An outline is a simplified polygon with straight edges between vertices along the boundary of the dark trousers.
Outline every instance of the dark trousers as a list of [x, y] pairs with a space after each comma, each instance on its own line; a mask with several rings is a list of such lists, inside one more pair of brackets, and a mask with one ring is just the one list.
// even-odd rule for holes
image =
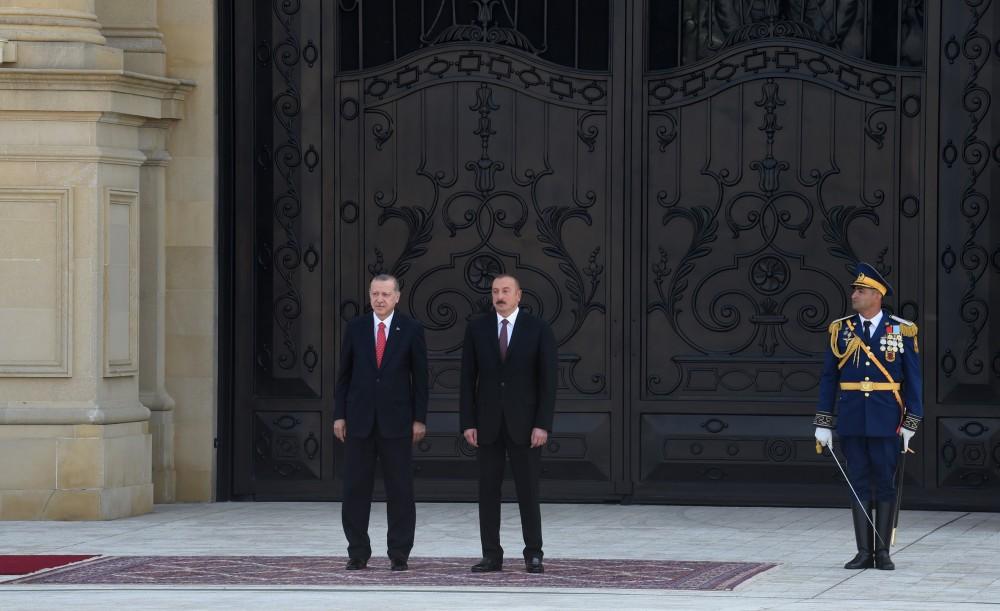
[[387, 515], [388, 519], [387, 550], [390, 558], [406, 561], [413, 546], [416, 514], [415, 509], [412, 466], [412, 446], [410, 437], [394, 438], [384, 438], [379, 436], [376, 429], [369, 437], [361, 438], [347, 437], [345, 442], [344, 465], [344, 485], [342, 509], [342, 523], [348, 543], [348, 555], [354, 559], [368, 560], [372, 553], [368, 531], [373, 491], [376, 459], [381, 463], [387, 499]]
[[[880, 437], [846, 436], [839, 439], [846, 462], [846, 471], [856, 492], [862, 501], [895, 501], [894, 476], [901, 445], [898, 437]], [[874, 486], [874, 499], [871, 491]]]
[[480, 444], [478, 450], [479, 482], [479, 520], [483, 557], [501, 561], [504, 553], [500, 543], [501, 504], [501, 490], [506, 462], [509, 457], [514, 479], [525, 546], [523, 552], [525, 559], [543, 556], [539, 494], [539, 483], [541, 448], [531, 448], [528, 439], [523, 443], [515, 443], [507, 431], [506, 426], [501, 425], [501, 433], [495, 441], [489, 444]]

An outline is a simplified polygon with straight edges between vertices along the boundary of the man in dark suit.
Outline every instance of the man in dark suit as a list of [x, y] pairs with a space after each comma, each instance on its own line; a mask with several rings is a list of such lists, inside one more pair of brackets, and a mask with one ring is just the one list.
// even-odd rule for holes
[[496, 277], [492, 284], [492, 299], [496, 312], [468, 323], [463, 346], [460, 399], [460, 422], [466, 442], [478, 449], [479, 483], [479, 517], [483, 559], [471, 568], [473, 572], [489, 572], [502, 570], [503, 550], [500, 544], [501, 490], [506, 460], [509, 455], [517, 494], [525, 546], [523, 551], [527, 572], [543, 573], [539, 482], [541, 451], [552, 428], [556, 391], [557, 355], [554, 334], [547, 322], [518, 308], [522, 292], [517, 278], [505, 274]]
[[348, 323], [345, 329], [335, 391], [334, 434], [345, 445], [342, 521], [348, 544], [348, 570], [365, 569], [372, 552], [368, 532], [376, 459], [381, 462], [387, 498], [388, 527], [387, 542], [392, 571], [407, 570], [408, 557], [414, 541], [415, 519], [411, 445], [424, 438], [428, 398], [428, 374], [426, 346], [423, 327], [419, 322], [395, 311], [400, 295], [398, 281], [392, 275], [378, 275], [371, 281], [370, 298], [373, 314], [360, 316]]

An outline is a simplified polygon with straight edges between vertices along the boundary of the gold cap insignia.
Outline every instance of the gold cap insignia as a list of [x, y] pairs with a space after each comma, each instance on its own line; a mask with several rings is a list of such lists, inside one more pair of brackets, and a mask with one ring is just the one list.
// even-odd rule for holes
[[860, 273], [852, 284], [855, 286], [862, 286], [874, 289], [880, 292], [883, 297], [887, 294], [888, 290], [886, 286], [880, 282], [862, 273]]

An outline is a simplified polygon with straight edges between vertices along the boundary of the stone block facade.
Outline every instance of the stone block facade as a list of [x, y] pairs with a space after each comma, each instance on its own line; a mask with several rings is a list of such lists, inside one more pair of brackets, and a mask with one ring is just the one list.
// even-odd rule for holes
[[195, 0], [0, 0], [0, 288], [0, 519], [109, 519], [147, 513], [155, 502], [212, 500], [213, 494], [215, 390], [215, 112], [215, 3]]

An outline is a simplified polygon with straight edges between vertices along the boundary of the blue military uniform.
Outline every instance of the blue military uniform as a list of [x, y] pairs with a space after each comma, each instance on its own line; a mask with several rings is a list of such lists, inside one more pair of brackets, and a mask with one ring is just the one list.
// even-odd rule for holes
[[[923, 415], [922, 388], [917, 327], [913, 322], [894, 316], [883, 310], [866, 324], [860, 313], [833, 321], [829, 327], [829, 345], [821, 378], [815, 426], [836, 430], [846, 460], [848, 477], [862, 502], [869, 506], [873, 500], [878, 505], [893, 503], [896, 495], [894, 477], [901, 446], [899, 435], [902, 427], [916, 432]], [[861, 263], [858, 267], [854, 285], [877, 289], [885, 296], [893, 294], [891, 287], [872, 265]], [[867, 519], [856, 515], [856, 528], [859, 521], [867, 530]], [[871, 547], [864, 552], [859, 539], [859, 553], [871, 554]]]

